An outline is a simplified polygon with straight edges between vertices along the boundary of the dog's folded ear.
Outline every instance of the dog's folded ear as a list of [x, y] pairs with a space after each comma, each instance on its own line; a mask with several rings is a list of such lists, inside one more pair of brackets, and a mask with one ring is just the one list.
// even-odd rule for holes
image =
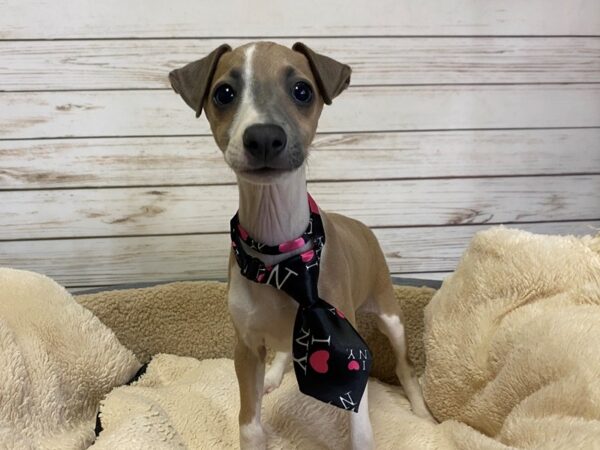
[[231, 51], [231, 46], [224, 44], [217, 48], [204, 58], [190, 63], [169, 73], [169, 79], [172, 87], [176, 93], [180, 94], [186, 104], [196, 111], [196, 117], [200, 116], [205, 98], [210, 87], [217, 64], [221, 56], [226, 52]]
[[341, 63], [333, 59], [315, 52], [301, 42], [298, 42], [293, 45], [292, 49], [305, 55], [308, 60], [310, 66], [325, 104], [330, 105], [333, 99], [349, 86], [351, 75], [351, 68], [347, 65]]

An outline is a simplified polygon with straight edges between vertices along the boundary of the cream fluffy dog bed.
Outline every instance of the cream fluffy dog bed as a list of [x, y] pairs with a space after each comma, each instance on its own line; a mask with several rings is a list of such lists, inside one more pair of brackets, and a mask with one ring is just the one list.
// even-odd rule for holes
[[[378, 449], [600, 449], [600, 239], [540, 236], [495, 227], [476, 236], [455, 271], [424, 309], [434, 290], [398, 287], [397, 294], [406, 317], [411, 359], [424, 374], [424, 395], [433, 413], [442, 423], [436, 426], [413, 416], [400, 388], [374, 379], [369, 383], [370, 409]], [[0, 269], [0, 445], [4, 448], [84, 449], [93, 443], [97, 403], [106, 394], [101, 406], [102, 431], [93, 447], [100, 449], [237, 448], [237, 387], [231, 359], [233, 333], [227, 317], [222, 283], [179, 283], [144, 289], [107, 292], [76, 297], [84, 309], [64, 290], [40, 274]], [[271, 448], [341, 449], [346, 431], [344, 413], [298, 393], [291, 372], [280, 387], [265, 398], [263, 415], [271, 436]], [[369, 317], [362, 316], [359, 326], [375, 354], [374, 376], [387, 381], [394, 381], [392, 354], [384, 339], [377, 334]], [[133, 386], [122, 386], [139, 368], [140, 362], [160, 352], [188, 356], [156, 355], [145, 373]]]

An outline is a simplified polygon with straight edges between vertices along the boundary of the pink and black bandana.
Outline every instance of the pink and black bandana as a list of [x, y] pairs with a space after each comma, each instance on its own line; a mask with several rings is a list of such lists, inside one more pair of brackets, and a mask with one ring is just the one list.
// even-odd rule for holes
[[[232, 247], [242, 275], [254, 282], [270, 285], [285, 292], [299, 303], [299, 307], [294, 326], [292, 351], [296, 376], [300, 391], [319, 400], [346, 410], [357, 411], [368, 380], [372, 362], [372, 355], [367, 345], [342, 312], [319, 297], [317, 289], [321, 254], [325, 241], [324, 227], [317, 205], [309, 194], [310, 217], [308, 228], [300, 238], [274, 246], [265, 245], [252, 239], [240, 224], [237, 213], [231, 220], [231, 233]], [[259, 253], [271, 255], [283, 254], [299, 248], [312, 241], [313, 248], [269, 267], [246, 252], [242, 246], [242, 242]]]

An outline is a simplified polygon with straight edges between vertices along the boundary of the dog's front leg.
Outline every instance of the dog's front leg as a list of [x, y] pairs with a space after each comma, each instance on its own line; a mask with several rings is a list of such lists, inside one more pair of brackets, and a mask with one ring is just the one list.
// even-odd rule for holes
[[265, 431], [261, 423], [261, 408], [264, 382], [266, 347], [249, 348], [239, 337], [235, 348], [234, 359], [240, 394], [240, 410], [239, 414], [240, 444], [241, 449], [263, 450], [267, 448], [267, 439]]

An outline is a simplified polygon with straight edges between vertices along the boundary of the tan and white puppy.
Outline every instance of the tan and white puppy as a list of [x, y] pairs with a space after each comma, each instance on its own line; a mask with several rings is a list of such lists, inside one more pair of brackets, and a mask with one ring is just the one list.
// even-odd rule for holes
[[[349, 67], [317, 53], [299, 42], [292, 49], [269, 42], [249, 43], [233, 50], [224, 44], [204, 58], [171, 72], [169, 76], [174, 89], [199, 116], [204, 108], [217, 144], [237, 176], [239, 191], [239, 217], [241, 224], [254, 239], [269, 245], [274, 245], [297, 238], [307, 227], [309, 218], [305, 165], [324, 103], [328, 104], [349, 85], [351, 71]], [[396, 371], [416, 414], [430, 418], [417, 380], [408, 359], [403, 325], [384, 256], [373, 233], [362, 223], [340, 215], [321, 211], [326, 237], [319, 277], [319, 295], [342, 311], [354, 325], [356, 310], [360, 307], [376, 313], [380, 330], [389, 338], [397, 358]], [[229, 263], [229, 308], [238, 339], [235, 351], [235, 366], [239, 384], [241, 406], [239, 416], [241, 449], [264, 449], [267, 445], [266, 434], [260, 419], [262, 396], [278, 386], [291, 361], [292, 331], [298, 304], [283, 292], [270, 286], [254, 283], [241, 275], [233, 256]], [[368, 411], [368, 397], [365, 391], [359, 413], [349, 413], [351, 434], [348, 447], [364, 450], [374, 446]], [[247, 251], [270, 265], [306, 250], [310, 244], [286, 255], [266, 256]], [[267, 347], [278, 353], [265, 377], [265, 357]]]

